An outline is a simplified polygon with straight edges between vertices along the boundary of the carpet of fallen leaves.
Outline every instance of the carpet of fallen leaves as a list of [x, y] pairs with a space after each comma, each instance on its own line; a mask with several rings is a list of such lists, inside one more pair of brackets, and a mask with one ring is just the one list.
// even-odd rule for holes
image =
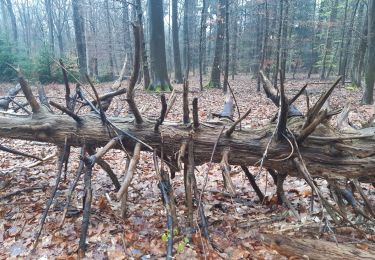
[[[208, 220], [210, 235], [218, 248], [214, 250], [202, 246], [199, 234], [194, 235], [192, 243], [178, 243], [185, 240], [186, 212], [184, 197], [183, 173], [177, 173], [173, 181], [180, 231], [176, 238], [176, 259], [202, 259], [205, 254], [208, 259], [288, 259], [262, 241], [262, 234], [281, 234], [293, 237], [300, 237], [353, 243], [359, 246], [370, 245], [375, 237], [359, 235], [355, 229], [336, 230], [336, 235], [320, 232], [321, 218], [319, 202], [316, 198], [312, 211], [310, 207], [311, 190], [303, 180], [288, 177], [285, 183], [286, 196], [302, 217], [300, 222], [284, 207], [277, 205], [275, 194], [275, 187], [269, 175], [255, 167], [250, 168], [263, 192], [267, 195], [266, 203], [261, 204], [242, 171], [239, 167], [233, 167], [232, 177], [238, 195], [232, 199], [224, 190], [220, 167], [216, 164], [209, 172], [209, 179], [203, 198], [205, 212]], [[11, 258], [76, 259], [82, 215], [83, 179], [77, 186], [65, 224], [59, 228], [66, 195], [79, 163], [79, 149], [75, 148], [72, 152], [66, 177], [60, 184], [57, 195], [48, 215], [36, 252], [31, 250], [46, 202], [55, 183], [56, 167], [56, 156], [40, 165], [34, 166], [35, 160], [1, 152], [0, 157], [0, 196], [28, 187], [45, 187], [28, 193], [22, 193], [7, 199], [0, 200], [0, 259]], [[166, 227], [166, 219], [151, 154], [142, 152], [135, 176], [129, 190], [129, 213], [127, 219], [120, 219], [120, 206], [115, 197], [115, 190], [110, 180], [101, 168], [94, 167], [93, 184], [94, 195], [90, 226], [87, 239], [88, 245], [86, 257], [90, 259], [158, 259], [166, 256], [166, 243], [163, 238]], [[249, 75], [240, 75], [230, 82], [242, 114], [252, 107], [252, 112], [242, 123], [247, 127], [256, 128], [267, 124], [277, 110], [263, 92], [256, 92], [256, 80]], [[342, 107], [347, 103], [351, 104], [352, 110], [348, 119], [356, 127], [368, 121], [373, 113], [373, 106], [360, 106], [361, 90], [348, 87], [338, 87], [329, 102], [333, 108]], [[224, 98], [221, 90], [211, 89], [199, 92], [197, 79], [193, 78], [190, 83], [191, 94], [189, 98], [199, 97], [199, 119], [203, 121], [213, 112], [221, 112]], [[146, 93], [139, 84], [136, 94], [136, 101], [140, 110], [146, 117], [158, 118], [160, 111], [160, 93]], [[52, 155], [57, 149], [53, 145], [36, 142], [2, 139], [0, 144], [42, 157]], [[105, 154], [105, 159], [111, 166], [122, 182], [126, 158], [125, 152], [114, 150]], [[64, 105], [64, 86], [52, 84], [44, 87], [50, 99]], [[305, 81], [302, 77], [298, 79], [287, 79], [286, 92], [290, 98], [307, 82], [320, 82], [315, 78]], [[109, 112], [122, 116], [127, 114], [127, 105], [124, 97], [116, 97]], [[182, 121], [182, 96], [180, 93], [167, 120], [174, 121]], [[310, 102], [316, 101], [320, 94], [330, 86], [329, 81], [324, 84], [309, 84]], [[197, 166], [197, 176], [198, 188], [201, 189], [208, 165]], [[303, 95], [295, 104], [306, 113], [306, 100]], [[111, 84], [97, 84], [98, 91], [103, 94], [110, 88]], [[323, 191], [328, 194], [327, 185], [322, 181], [318, 182]], [[1, 86], [1, 95], [5, 94], [11, 85]], [[375, 191], [368, 186], [367, 193], [374, 195]], [[182, 90], [182, 85], [175, 85], [176, 89]], [[122, 82], [125, 88], [128, 82]], [[23, 103], [20, 97], [16, 99]]]

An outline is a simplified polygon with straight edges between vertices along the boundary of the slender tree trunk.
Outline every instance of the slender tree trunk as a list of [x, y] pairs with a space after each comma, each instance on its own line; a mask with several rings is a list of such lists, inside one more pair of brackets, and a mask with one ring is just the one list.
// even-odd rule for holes
[[277, 88], [278, 78], [278, 74], [280, 66], [280, 62], [281, 46], [281, 40], [283, 28], [282, 24], [283, 18], [284, 0], [280, 0], [279, 6], [280, 4], [279, 13], [280, 11], [279, 18], [279, 23], [277, 39], [276, 56], [275, 69], [273, 79], [273, 83], [275, 88]]
[[327, 77], [326, 75], [327, 67], [331, 66], [332, 59], [330, 56], [332, 52], [333, 36], [333, 26], [337, 19], [338, 6], [339, 0], [335, 0], [332, 7], [326, 38], [326, 41], [324, 54], [323, 58], [321, 75], [321, 79], [325, 79]]
[[199, 72], [200, 86], [200, 90], [203, 90], [203, 64], [205, 55], [206, 37], [206, 30], [207, 26], [206, 22], [207, 10], [207, 5], [206, 0], [202, 0], [202, 6], [201, 17], [200, 30], [199, 49]]
[[112, 81], [114, 78], [114, 70], [113, 51], [112, 28], [110, 20], [109, 1], [110, 0], [106, 0], [104, 1], [104, 5], [106, 16], [106, 26], [108, 39], [108, 49], [107, 47], [109, 66], [109, 70], [107, 74]]
[[148, 0], [149, 11], [149, 15], [150, 39], [150, 50], [151, 72], [151, 77], [152, 81], [148, 89], [150, 90], [163, 91], [168, 91], [172, 89], [168, 77], [166, 59], [165, 42], [164, 25], [163, 0]]
[[178, 16], [178, 0], [172, 0], [172, 36], [173, 46], [174, 66], [174, 74], [175, 80], [178, 84], [182, 83], [182, 77], [181, 58], [180, 54], [179, 37]]
[[224, 45], [224, 36], [225, 4], [225, 0], [219, 0], [218, 5], [219, 13], [218, 11], [217, 20], [217, 26], [216, 41], [214, 57], [211, 73], [211, 77], [209, 85], [212, 87], [216, 88], [220, 88], [221, 87], [220, 80], [222, 56]]
[[362, 69], [359, 68], [363, 66], [363, 62], [367, 47], [367, 37], [368, 25], [368, 21], [367, 8], [365, 12], [365, 3], [361, 2], [358, 13], [359, 25], [362, 29], [360, 36], [360, 40], [355, 52], [353, 54], [353, 58], [351, 76], [353, 81], [357, 86], [361, 87], [362, 85], [361, 73]]
[[281, 73], [284, 80], [287, 68], [286, 66], [288, 53], [287, 43], [288, 35], [288, 29], [289, 9], [289, 4], [288, 0], [282, 0], [285, 1], [284, 5], [283, 20], [282, 24], [283, 28], [282, 34], [281, 49], [280, 61], [281, 63], [280, 65]]
[[[344, 52], [344, 45], [346, 33], [347, 16], [348, 12], [349, 1], [347, 0], [345, 0], [344, 16], [342, 32], [340, 46], [339, 66], [339, 75], [344, 75], [343, 68], [343, 64], [342, 64]], [[345, 79], [343, 79], [343, 82], [345, 82]]]
[[234, 3], [234, 8], [233, 6], [232, 10], [233, 32], [233, 44], [232, 48], [231, 67], [231, 73], [232, 79], [233, 81], [236, 74], [237, 76], [237, 54], [238, 34], [238, 9], [237, 11], [238, 4], [238, 0], [235, 0]]
[[[311, 47], [311, 62], [307, 77], [309, 79], [310, 79], [312, 72], [313, 74], [314, 67], [318, 59], [318, 55], [316, 49], [315, 51], [316, 43], [318, 40], [318, 35], [317, 37], [318, 31], [318, 27], [314, 22], [314, 27], [313, 31]], [[314, 0], [314, 7], [313, 12], [314, 10], [313, 19], [315, 22], [316, 20], [316, 9], [317, 5], [316, 0]], [[320, 20], [320, 16], [318, 19]]]
[[44, 2], [46, 11], [48, 24], [49, 40], [50, 54], [53, 55], [54, 53], [54, 24], [52, 14], [52, 4], [51, 0], [45, 0]]
[[[18, 34], [16, 18], [14, 13], [12, 4], [11, 0], [6, 0], [6, 5], [10, 19], [11, 23], [12, 31], [13, 42], [16, 47], [18, 44]], [[15, 49], [17, 53], [17, 46]]]
[[189, 77], [190, 67], [190, 62], [191, 64], [190, 57], [190, 46], [189, 37], [191, 37], [189, 34], [189, 30], [192, 30], [189, 27], [190, 5], [189, 2], [191, 2], [191, 0], [185, 0], [184, 3], [184, 16], [183, 25], [184, 45], [184, 77], [187, 81]]
[[144, 30], [143, 17], [142, 4], [141, 0], [136, 0], [136, 14], [138, 18], [138, 22], [140, 27], [140, 38], [141, 44], [142, 62], [142, 66], [144, 82], [144, 87], [146, 90], [149, 86], [150, 84], [150, 75], [148, 59], [146, 47], [145, 37]]
[[[133, 65], [133, 57], [132, 53], [133, 53], [132, 49], [132, 45], [130, 29], [129, 10], [128, 6], [129, 4], [125, 2], [123, 2], [122, 5], [122, 16], [123, 38], [124, 49], [127, 56], [127, 58], [130, 62], [129, 63], [132, 67]], [[130, 67], [129, 65], [128, 68]]]
[[348, 60], [349, 52], [351, 44], [353, 30], [354, 28], [354, 24], [356, 15], [360, 0], [357, 0], [356, 4], [355, 4], [351, 19], [350, 24], [348, 30], [346, 43], [343, 52], [343, 56], [340, 69], [341, 71], [340, 75], [342, 75], [342, 84], [346, 83], [345, 82], [346, 76], [346, 71]]
[[86, 79], [87, 70], [86, 49], [85, 28], [83, 16], [81, 6], [83, 1], [79, 0], [72, 0], [73, 18], [74, 27], [75, 33], [76, 45], [78, 57], [78, 61], [80, 74], [80, 81], [85, 83]]
[[366, 84], [365, 91], [363, 95], [363, 100], [362, 100], [364, 104], [372, 104], [373, 102], [373, 93], [375, 78], [375, 0], [369, 0], [368, 9], [368, 59], [366, 75]]
[[[260, 70], [264, 70], [264, 65], [267, 49], [268, 41], [268, 37], [269, 17], [268, 4], [268, 0], [265, 0], [265, 4], [264, 2], [265, 8], [265, 15], [263, 31], [263, 41], [261, 53], [261, 58], [259, 66]], [[259, 72], [261, 71], [258, 71], [257, 80], [257, 91], [259, 92], [261, 88], [261, 80], [259, 76]]]
[[223, 89], [224, 93], [226, 93], [228, 88], [229, 67], [229, 54], [230, 48], [229, 35], [229, 0], [225, 0], [225, 63], [224, 72]]

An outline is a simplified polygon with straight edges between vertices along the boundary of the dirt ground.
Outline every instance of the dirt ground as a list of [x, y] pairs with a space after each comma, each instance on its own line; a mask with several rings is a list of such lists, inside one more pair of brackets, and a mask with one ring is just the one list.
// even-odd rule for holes
[[[209, 248], [199, 234], [194, 235], [191, 243], [186, 241], [186, 208], [184, 202], [184, 193], [183, 174], [178, 172], [172, 182], [175, 195], [180, 230], [176, 237], [175, 245], [176, 251], [174, 259], [301, 259], [283, 253], [266, 240], [267, 235], [281, 235], [293, 238], [319, 239], [352, 245], [359, 250], [366, 250], [374, 247], [375, 233], [370, 227], [366, 236], [356, 230], [345, 227], [332, 227], [332, 232], [324, 232], [319, 201], [316, 197], [311, 208], [311, 188], [302, 180], [288, 177], [285, 183], [286, 196], [300, 215], [301, 222], [286, 208], [278, 205], [275, 195], [275, 186], [271, 177], [257, 167], [250, 167], [251, 172], [256, 175], [258, 184], [267, 197], [266, 201], [262, 204], [239, 167], [233, 167], [232, 179], [238, 195], [231, 197], [224, 189], [220, 166], [215, 164], [208, 173], [209, 180], [203, 196], [204, 208], [209, 224], [209, 232], [217, 248]], [[0, 196], [28, 187], [46, 187], [26, 193], [22, 193], [0, 201], [0, 259], [29, 258], [34, 259], [76, 259], [82, 215], [83, 179], [80, 180], [73, 197], [68, 216], [63, 227], [59, 227], [67, 193], [79, 163], [79, 148], [73, 148], [66, 177], [60, 184], [56, 198], [50, 210], [36, 252], [31, 252], [32, 247], [46, 202], [55, 183], [57, 156], [40, 165], [34, 166], [35, 160], [7, 153], [0, 152]], [[116, 192], [110, 180], [101, 168], [95, 167], [93, 174], [93, 205], [88, 237], [88, 245], [86, 257], [90, 259], [154, 259], [165, 258], [166, 252], [166, 218], [151, 153], [142, 152], [140, 161], [129, 192], [129, 212], [126, 219], [120, 219], [120, 206], [115, 197]], [[256, 128], [267, 124], [278, 110], [263, 92], [256, 92], [256, 80], [247, 75], [238, 75], [230, 84], [238, 102], [239, 108], [242, 114], [252, 107], [252, 112], [243, 122], [244, 127]], [[335, 90], [330, 102], [331, 108], [339, 108], [350, 102], [352, 110], [348, 118], [352, 125], [359, 127], [370, 119], [374, 111], [373, 106], [364, 106], [360, 104], [362, 90], [346, 85]], [[193, 78], [190, 83], [192, 92], [189, 98], [199, 97], [199, 114], [201, 122], [206, 120], [212, 112], [221, 112], [224, 98], [222, 90], [210, 89], [199, 93], [198, 78]], [[305, 83], [309, 82], [310, 102], [313, 104], [324, 90], [328, 89], [333, 79], [328, 82], [321, 82], [316, 78], [306, 80], [301, 77], [294, 79], [286, 79], [286, 93], [291, 98]], [[36, 142], [2, 139], [0, 144], [44, 158], [55, 153], [57, 149], [53, 145]], [[160, 93], [146, 93], [140, 84], [136, 93], [136, 101], [142, 114], [151, 118], [158, 118], [160, 111]], [[126, 156], [123, 151], [114, 150], [105, 154], [105, 158], [122, 182]], [[57, 103], [64, 104], [64, 86], [52, 84], [45, 87], [48, 97]], [[124, 97], [115, 97], [109, 113], [125, 117], [128, 108]], [[182, 95], [180, 93], [167, 121], [182, 121]], [[208, 169], [208, 165], [197, 166], [197, 182], [199, 190], [203, 185], [203, 181]], [[372, 186], [364, 185], [365, 191], [370, 197], [372, 204], [375, 199], [375, 191]], [[303, 95], [295, 104], [306, 113], [306, 100]], [[329, 192], [325, 181], [316, 180], [328, 198]], [[98, 84], [99, 93], [105, 93], [112, 84]], [[0, 95], [4, 95], [10, 84], [0, 86]], [[182, 85], [175, 85], [175, 89], [182, 89]]]

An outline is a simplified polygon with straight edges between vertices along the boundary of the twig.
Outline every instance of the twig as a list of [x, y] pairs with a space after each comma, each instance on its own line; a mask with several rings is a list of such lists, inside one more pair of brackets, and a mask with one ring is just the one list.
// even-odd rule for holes
[[76, 175], [71, 185], [70, 186], [66, 200], [62, 218], [59, 226], [61, 229], [64, 223], [70, 205], [72, 194], [78, 183], [80, 177], [84, 168], [84, 164], [83, 160], [82, 160], [85, 153], [85, 147], [84, 145], [81, 149], [80, 156], [80, 162], [78, 168], [76, 172]]
[[66, 114], [72, 118], [79, 124], [81, 124], [83, 119], [79, 116], [73, 112], [66, 108], [52, 101], [49, 101], [49, 104], [59, 110]]
[[15, 191], [11, 192], [7, 194], [0, 196], [0, 200], [4, 200], [20, 194], [23, 193], [27, 193], [31, 192], [35, 190], [41, 190], [45, 189], [46, 185], [44, 185], [42, 186], [29, 187], [25, 188]]
[[231, 135], [234, 131], [236, 126], [242, 121], [250, 114], [251, 110], [251, 107], [246, 113], [235, 122], [231, 125], [229, 129], [225, 131], [225, 133], [226, 137], [230, 137]]
[[88, 229], [90, 221], [91, 205], [92, 199], [92, 189], [91, 185], [92, 171], [93, 168], [95, 163], [94, 163], [88, 158], [83, 158], [86, 168], [85, 174], [84, 177], [85, 193], [84, 198], [84, 205], [83, 216], [82, 220], [80, 237], [79, 244], [78, 255], [81, 259], [85, 256], [86, 246], [86, 239], [88, 231]]
[[33, 251], [35, 250], [38, 244], [39, 238], [42, 232], [45, 221], [48, 214], [49, 208], [50, 208], [52, 204], [58, 188], [60, 182], [63, 165], [65, 153], [66, 153], [67, 145], [67, 137], [65, 137], [65, 142], [64, 149], [63, 153], [60, 154], [60, 157], [58, 163], [57, 176], [56, 174], [55, 186], [54, 186], [51, 194], [49, 200], [48, 200], [41, 219], [40, 226], [38, 233], [37, 233], [33, 247]]
[[250, 183], [258, 197], [261, 202], [264, 200], [264, 195], [257, 184], [254, 176], [250, 173], [249, 169], [245, 166], [241, 166], [241, 168], [244, 172]]
[[27, 154], [10, 148], [4, 146], [0, 144], [0, 150], [10, 153], [17, 155], [18, 155], [31, 158], [41, 161], [42, 161], [44, 160], [39, 157], [32, 155]]

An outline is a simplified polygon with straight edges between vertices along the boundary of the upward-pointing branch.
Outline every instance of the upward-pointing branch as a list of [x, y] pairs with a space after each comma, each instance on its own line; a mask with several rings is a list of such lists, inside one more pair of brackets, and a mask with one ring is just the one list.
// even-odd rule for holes
[[134, 60], [134, 67], [132, 75], [130, 79], [127, 95], [127, 103], [128, 101], [130, 111], [132, 112], [135, 118], [136, 124], [142, 124], [143, 120], [134, 100], [134, 88], [136, 84], [138, 78], [140, 67], [140, 29], [138, 25], [131, 24], [133, 25], [133, 31], [135, 43]]
[[30, 87], [27, 83], [22, 74], [20, 71], [16, 71], [18, 72], [18, 80], [21, 86], [23, 92], [26, 98], [32, 109], [32, 112], [36, 114], [36, 113], [40, 112], [41, 108], [35, 97], [32, 92]]

